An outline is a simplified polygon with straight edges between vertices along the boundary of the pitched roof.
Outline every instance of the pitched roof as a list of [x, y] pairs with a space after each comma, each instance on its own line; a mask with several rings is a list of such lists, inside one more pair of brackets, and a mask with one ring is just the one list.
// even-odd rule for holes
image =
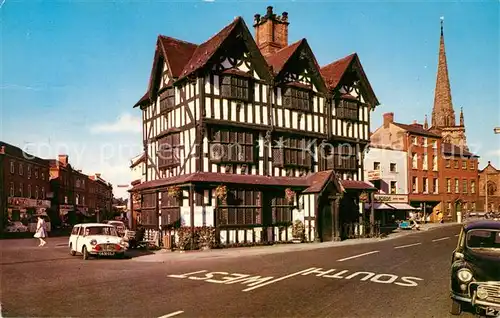
[[443, 143], [442, 146], [442, 150], [443, 154], [448, 155], [455, 156], [476, 157], [480, 157], [456, 145], [448, 143]]
[[283, 68], [292, 55], [294, 54], [305, 39], [302, 39], [290, 45], [279, 50], [273, 54], [269, 56], [265, 57], [267, 64], [272, 67], [274, 73], [276, 74], [280, 73]]
[[331, 181], [333, 181], [336, 188], [338, 192], [342, 192], [346, 191], [335, 175], [334, 170], [325, 170], [327, 171], [322, 171], [312, 174], [307, 177], [307, 181], [310, 186], [301, 193], [321, 193], [325, 188], [327, 184]]
[[437, 138], [441, 138], [441, 136], [437, 134], [431, 132], [423, 128], [423, 126], [416, 124], [412, 124], [410, 125], [393, 122], [393, 124], [413, 134], [432, 137]]
[[142, 155], [135, 160], [132, 160], [132, 162], [130, 168], [132, 168], [136, 166], [141, 163], [146, 161], [146, 153], [144, 153], [146, 152], [142, 153]]
[[370, 96], [366, 96], [371, 99], [372, 105], [374, 107], [380, 104], [367, 77], [362, 65], [356, 52], [345, 57], [327, 65], [321, 68], [321, 72], [325, 82], [327, 83], [328, 88], [332, 90], [336, 88], [340, 82], [343, 76], [349, 68], [352, 63], [358, 63], [360, 75], [365, 80], [361, 82], [364, 87], [369, 95]]
[[347, 180], [341, 180], [340, 182], [345, 189], [362, 190], [378, 190], [374, 185], [370, 183], [365, 181]]
[[484, 172], [485, 170], [489, 168], [495, 170], [496, 172], [500, 172], [500, 170], [496, 169], [491, 163], [491, 161], [488, 161], [487, 165], [482, 169], [478, 171], [480, 172]]
[[357, 53], [353, 53], [345, 57], [335, 61], [321, 68], [321, 72], [323, 76], [326, 83], [330, 89], [336, 88], [340, 81], [343, 75], [352, 61], [355, 57]]
[[228, 37], [238, 24], [242, 22], [242, 18], [239, 16], [215, 35], [205, 42], [199, 45], [193, 53], [188, 63], [184, 67], [181, 73], [179, 78], [183, 78], [187, 76], [193, 72], [203, 67], [212, 57], [216, 52], [219, 47], [223, 44], [224, 40]]
[[167, 61], [168, 65], [173, 77], [176, 78], [180, 77], [183, 70], [190, 60], [198, 46], [198, 45], [188, 42], [176, 39], [171, 37], [160, 35], [158, 38], [161, 44], [164, 51], [164, 57]]

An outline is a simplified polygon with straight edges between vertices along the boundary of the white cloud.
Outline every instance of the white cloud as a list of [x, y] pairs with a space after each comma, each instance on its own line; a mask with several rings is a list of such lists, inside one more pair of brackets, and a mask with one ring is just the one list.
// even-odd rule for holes
[[126, 132], [141, 132], [142, 129], [141, 120], [139, 117], [135, 117], [127, 113], [125, 113], [118, 117], [116, 121], [112, 123], [102, 123], [92, 126], [90, 129], [92, 133], [105, 133]]
[[495, 150], [488, 152], [489, 155], [500, 156], [500, 149], [496, 149], [498, 150]]

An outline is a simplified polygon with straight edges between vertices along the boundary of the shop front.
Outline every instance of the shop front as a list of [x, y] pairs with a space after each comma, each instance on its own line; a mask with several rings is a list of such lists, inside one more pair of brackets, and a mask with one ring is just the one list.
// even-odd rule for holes
[[[375, 219], [380, 222], [382, 227], [397, 227], [397, 222], [402, 221], [414, 216], [416, 209], [409, 205], [409, 200], [408, 195], [402, 194], [384, 194], [378, 193], [373, 196], [374, 199], [373, 208], [375, 212]], [[372, 208], [371, 204], [365, 204], [365, 209], [368, 210]]]
[[[36, 215], [42, 215], [47, 216], [46, 210], [50, 207], [50, 200], [40, 200], [27, 198], [17, 197], [8, 197], [7, 202], [7, 217], [10, 222], [20, 221], [23, 225], [28, 226], [36, 220]], [[48, 221], [50, 224], [50, 220], [45, 220]]]

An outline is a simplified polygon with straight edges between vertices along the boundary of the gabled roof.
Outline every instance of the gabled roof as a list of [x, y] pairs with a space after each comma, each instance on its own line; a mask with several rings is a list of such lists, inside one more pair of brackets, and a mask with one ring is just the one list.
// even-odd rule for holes
[[132, 161], [131, 164], [130, 168], [133, 168], [139, 164], [143, 162], [146, 162], [146, 153], [143, 153], [141, 156], [134, 160], [130, 160]]
[[305, 39], [302, 39], [290, 45], [279, 50], [273, 54], [265, 58], [268, 64], [272, 69], [275, 75], [279, 74], [292, 55], [294, 54]]
[[307, 60], [313, 75], [312, 79], [319, 91], [320, 90], [326, 92], [327, 88], [326, 84], [322, 75], [320, 69], [319, 65], [306, 39], [304, 38], [286, 47], [281, 49], [272, 55], [265, 58], [269, 66], [272, 67], [275, 76], [279, 77], [283, 71], [287, 68], [288, 63], [296, 58], [303, 52], [308, 56]]
[[443, 138], [439, 135], [431, 132], [423, 128], [421, 125], [415, 124], [407, 125], [409, 124], [404, 124], [393, 122], [394, 125], [411, 133], [414, 134], [436, 138]]
[[333, 62], [321, 68], [321, 72], [324, 79], [327, 85], [330, 90], [335, 90], [338, 86], [347, 70], [355, 63], [357, 64], [360, 75], [362, 79], [362, 84], [364, 88], [369, 96], [367, 96], [371, 101], [373, 107], [380, 105], [380, 104], [371, 86], [357, 54], [358, 53], [353, 53], [343, 58]]
[[322, 193], [326, 186], [331, 182], [333, 182], [335, 187], [339, 193], [345, 192], [344, 188], [337, 178], [333, 170], [325, 170], [327, 171], [322, 171], [312, 174], [307, 177], [307, 181], [310, 186], [301, 193]]
[[198, 47], [198, 45], [188, 42], [176, 39], [171, 37], [160, 35], [158, 38], [163, 50], [164, 55], [163, 56], [166, 60], [169, 69], [173, 78], [177, 78], [180, 77], [183, 70], [190, 60], [194, 53]]
[[489, 160], [487, 166], [481, 170], [478, 171], [481, 172], [481, 173], [485, 171], [487, 169], [492, 169], [497, 172], [500, 172], [500, 170], [496, 169], [491, 163]]
[[353, 60], [356, 54], [356, 52], [345, 57], [335, 61], [321, 68], [321, 72], [329, 89], [335, 89], [338, 85], [343, 75], [346, 71]]
[[239, 24], [243, 22], [243, 19], [239, 16], [215, 35], [205, 42], [199, 45], [194, 52], [189, 61], [184, 67], [180, 75], [180, 78], [183, 78], [203, 67], [204, 67], [235, 28]]

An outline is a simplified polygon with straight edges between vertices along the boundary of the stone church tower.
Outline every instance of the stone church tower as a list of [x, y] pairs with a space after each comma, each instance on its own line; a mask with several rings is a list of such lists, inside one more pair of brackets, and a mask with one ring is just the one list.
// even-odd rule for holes
[[445, 49], [443, 29], [443, 18], [441, 18], [441, 28], [438, 63], [437, 77], [435, 91], [434, 104], [432, 113], [431, 126], [430, 130], [441, 135], [443, 138], [443, 142], [450, 143], [461, 147], [466, 150], [468, 150], [466, 139], [463, 110], [461, 109], [459, 122], [458, 126], [456, 123], [455, 112], [453, 107], [446, 55]]

